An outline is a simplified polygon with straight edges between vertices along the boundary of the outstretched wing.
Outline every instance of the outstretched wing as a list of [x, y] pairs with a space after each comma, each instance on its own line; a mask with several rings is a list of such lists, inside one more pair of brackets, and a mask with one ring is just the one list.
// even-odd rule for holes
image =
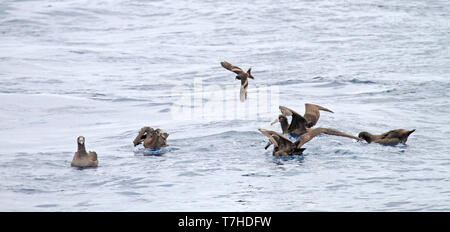
[[359, 141], [359, 140], [363, 140], [359, 138], [349, 134], [333, 129], [327, 128], [314, 128], [316, 129], [312, 129], [308, 132], [300, 136], [295, 143], [296, 143], [297, 148], [299, 148], [303, 145], [311, 140], [318, 135], [324, 133], [322, 134], [327, 134], [332, 135], [345, 137], [352, 138]]
[[274, 131], [262, 129], [260, 127], [258, 130], [267, 137], [268, 137], [269, 141], [274, 144], [275, 147], [277, 147], [281, 144], [278, 144], [278, 141], [274, 138], [275, 136], [279, 138], [280, 143], [292, 143], [289, 138], [288, 138], [282, 134], [279, 133]]
[[279, 106], [280, 111], [281, 111], [284, 116], [292, 116], [292, 119], [290, 124], [288, 128], [288, 131], [291, 133], [298, 134], [302, 134], [306, 132], [306, 124], [307, 122], [304, 117], [299, 114], [293, 110], [284, 106]]
[[304, 118], [306, 119], [307, 123], [307, 127], [311, 128], [312, 127], [318, 122], [320, 115], [319, 109], [320, 110], [321, 110], [329, 112], [334, 113], [334, 112], [324, 107], [318, 105], [306, 103], [305, 106], [305, 111]]
[[300, 115], [298, 113], [291, 109], [287, 107], [283, 106], [279, 106], [279, 108], [281, 112], [284, 116], [291, 116], [294, 114]]
[[234, 66], [231, 64], [225, 61], [224, 61], [222, 62], [221, 63], [222, 67], [224, 67], [224, 68], [233, 72], [237, 74], [239, 74], [243, 73], [243, 70], [240, 68], [236, 66]]

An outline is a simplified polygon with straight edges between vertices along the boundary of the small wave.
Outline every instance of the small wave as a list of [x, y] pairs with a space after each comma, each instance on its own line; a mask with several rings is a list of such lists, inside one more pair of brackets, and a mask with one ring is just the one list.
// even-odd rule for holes
[[318, 88], [324, 87], [322, 88], [332, 87], [336, 87], [340, 86], [345, 85], [345, 83], [341, 81], [337, 81], [335, 80], [333, 81], [327, 82], [322, 84], [316, 85], [314, 86], [316, 87], [320, 87]]
[[325, 77], [320, 76], [316, 76], [312, 78], [313, 80], [318, 81], [324, 81], [325, 79]]
[[168, 152], [169, 152], [169, 148], [165, 147], [161, 147], [163, 148], [138, 148], [134, 150], [134, 153], [137, 154], [141, 154], [145, 156], [160, 156]]
[[39, 204], [41, 205], [37, 205], [34, 207], [45, 208], [52, 208], [60, 206], [57, 204]]
[[353, 154], [352, 152], [348, 150], [338, 149], [334, 151], [334, 153], [340, 155], [344, 155]]
[[249, 177], [270, 177], [273, 175], [267, 174], [252, 173], [248, 173], [246, 174], [242, 174], [242, 176]]
[[130, 191], [119, 191], [121, 192], [116, 192], [116, 193], [127, 196], [139, 196], [144, 194], [136, 192]]
[[399, 207], [402, 206], [406, 204], [410, 204], [412, 202], [408, 201], [399, 201], [395, 202], [389, 202], [384, 205], [389, 208], [395, 207]]
[[186, 171], [188, 172], [184, 172], [177, 175], [180, 176], [186, 176], [190, 177], [199, 176], [204, 176], [203, 174], [196, 172], [190, 171]]
[[94, 166], [84, 167], [79, 167], [73, 166], [72, 168], [76, 169], [77, 170], [81, 170], [79, 171], [84, 170], [97, 169], [98, 166]]
[[345, 79], [343, 79], [339, 77], [336, 78], [339, 80], [327, 80], [326, 78], [322, 77], [314, 77], [313, 80], [314, 83], [319, 83], [319, 85], [314, 86], [317, 87], [336, 87], [345, 85], [350, 84], [368, 84], [366, 85], [376, 84], [376, 82], [368, 80], [362, 80], [355, 78], [349, 79], [351, 80]]
[[365, 80], [360, 80], [355, 78], [351, 80], [348, 82], [359, 84], [376, 84], [376, 82], [367, 80], [363, 81]]
[[[245, 131], [227, 130], [229, 131], [225, 131], [218, 133], [206, 134], [199, 136], [189, 137], [189, 139], [208, 139], [235, 138], [251, 138], [256, 135], [260, 135], [261, 134], [257, 131]], [[183, 138], [186, 139], [187, 137]]]
[[46, 24], [33, 20], [26, 19], [22, 19], [16, 18], [18, 19], [12, 19], [3, 21], [2, 23], [5, 25], [35, 25], [33, 26], [40, 25], [44, 25]]

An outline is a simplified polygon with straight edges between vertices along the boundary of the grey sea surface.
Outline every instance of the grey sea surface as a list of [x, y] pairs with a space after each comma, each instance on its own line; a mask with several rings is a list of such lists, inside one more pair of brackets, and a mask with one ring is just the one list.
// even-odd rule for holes
[[[0, 8], [0, 211], [450, 211], [450, 2], [405, 0], [383, 1], [199, 1], [161, 1], [127, 0], [92, 1], [74, 0], [2, 0]], [[240, 89], [235, 75], [219, 66], [221, 61], [227, 61], [244, 69], [251, 67], [254, 80], [249, 80], [248, 101], [258, 98], [255, 89], [259, 87], [278, 87], [277, 103], [304, 113], [304, 103], [315, 103], [333, 110], [334, 114], [323, 112], [317, 126], [334, 128], [355, 135], [362, 131], [381, 133], [397, 128], [416, 129], [405, 145], [389, 146], [359, 142], [346, 138], [322, 135], [306, 144], [303, 157], [281, 158], [272, 156], [271, 149], [263, 150], [267, 140], [257, 129], [262, 128], [280, 131], [279, 125], [269, 125], [279, 112], [266, 113], [255, 118], [226, 117], [214, 119], [218, 111], [204, 110], [201, 119], [173, 113], [174, 105], [180, 98], [173, 90], [185, 86], [188, 94], [195, 90], [195, 80], [200, 80], [205, 91], [196, 95], [201, 101], [220, 106], [236, 93], [211, 100], [217, 89]], [[134, 148], [132, 142], [142, 126], [160, 128], [169, 133], [167, 148], [160, 155], [144, 155], [141, 148]], [[77, 148], [76, 137], [85, 136], [87, 150], [97, 151], [99, 167], [83, 169], [71, 167], [70, 163]]]

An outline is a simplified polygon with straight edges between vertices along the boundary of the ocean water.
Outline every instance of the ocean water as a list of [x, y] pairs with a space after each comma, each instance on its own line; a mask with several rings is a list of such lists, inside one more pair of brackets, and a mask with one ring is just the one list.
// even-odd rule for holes
[[[385, 1], [266, 1], [161, 1], [127, 0], [90, 1], [70, 0], [2, 0], [0, 8], [0, 211], [450, 211], [450, 2], [405, 0]], [[279, 125], [269, 125], [277, 115], [277, 105], [283, 105], [304, 113], [304, 103], [315, 103], [331, 109], [334, 113], [322, 112], [318, 126], [334, 128], [356, 135], [361, 131], [380, 133], [399, 128], [416, 129], [405, 145], [387, 146], [357, 142], [347, 138], [320, 136], [306, 144], [303, 156], [280, 158], [272, 156], [271, 149], [263, 150], [267, 140], [257, 129], [262, 128], [280, 131]], [[150, 155], [131, 143], [142, 126], [160, 128], [169, 133], [167, 148], [162, 152]], [[83, 169], [71, 167], [70, 163], [77, 148], [76, 137], [85, 136], [87, 150], [97, 151], [99, 167]], [[249, 80], [248, 99], [244, 104], [238, 101], [239, 82], [234, 79], [235, 75], [219, 66], [221, 61], [227, 61], [244, 69], [251, 67], [254, 80]], [[257, 104], [257, 114], [239, 113], [239, 109], [253, 108]]]

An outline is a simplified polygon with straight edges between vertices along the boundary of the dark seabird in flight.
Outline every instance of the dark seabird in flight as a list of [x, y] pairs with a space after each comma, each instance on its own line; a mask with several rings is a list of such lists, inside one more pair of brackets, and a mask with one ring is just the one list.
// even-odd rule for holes
[[236, 79], [241, 80], [240, 97], [240, 101], [242, 102], [246, 100], [247, 96], [247, 90], [248, 82], [248, 78], [254, 79], [254, 78], [251, 74], [251, 68], [248, 69], [247, 72], [245, 72], [240, 68], [229, 63], [225, 61], [221, 62], [221, 64], [224, 68], [233, 72], [237, 74]]

